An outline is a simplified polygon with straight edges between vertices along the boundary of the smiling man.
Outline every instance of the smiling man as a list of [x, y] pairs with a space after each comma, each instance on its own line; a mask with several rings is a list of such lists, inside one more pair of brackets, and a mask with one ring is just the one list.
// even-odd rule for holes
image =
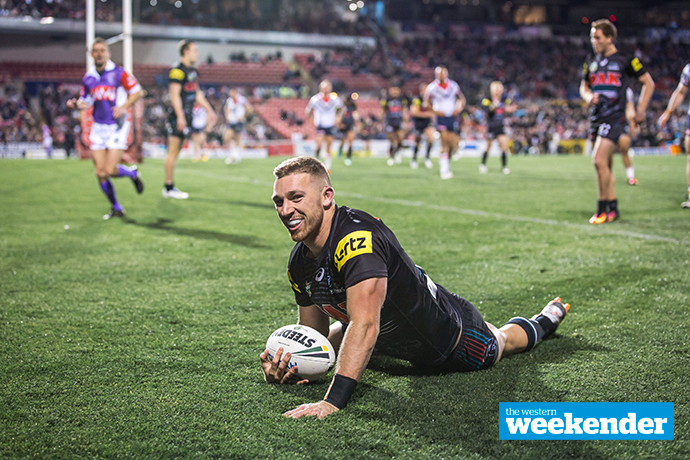
[[[411, 362], [415, 365], [459, 372], [485, 369], [495, 364], [504, 356], [532, 349], [539, 340], [552, 334], [566, 315], [569, 306], [557, 298], [531, 319], [516, 317], [499, 329], [486, 322], [472, 304], [435, 283], [407, 255], [391, 230], [379, 219], [364, 212], [334, 204], [335, 193], [324, 165], [312, 157], [298, 157], [287, 160], [276, 167], [273, 200], [279, 217], [296, 243], [290, 256], [288, 274], [299, 308], [298, 323], [315, 329], [327, 337], [338, 353], [335, 375], [323, 401], [300, 406], [283, 414], [289, 417], [316, 416], [322, 418], [346, 406], [374, 351]], [[291, 355], [280, 348], [271, 361], [266, 349], [260, 356], [266, 382], [271, 383], [308, 383], [299, 377], [299, 368], [287, 369]], [[329, 317], [336, 320], [331, 326]]]

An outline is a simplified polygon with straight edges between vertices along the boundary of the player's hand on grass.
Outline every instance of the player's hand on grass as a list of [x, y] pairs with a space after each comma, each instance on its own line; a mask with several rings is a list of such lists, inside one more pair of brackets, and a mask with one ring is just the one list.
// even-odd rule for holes
[[310, 382], [306, 379], [301, 379], [297, 373], [298, 370], [297, 365], [290, 369], [288, 367], [291, 355], [288, 351], [283, 358], [282, 355], [284, 350], [281, 346], [277, 351], [273, 359], [269, 359], [269, 352], [267, 348], [260, 356], [261, 363], [264, 374], [265, 380], [268, 383], [293, 384], [304, 384]]
[[299, 418], [305, 416], [316, 416], [321, 419], [334, 412], [337, 412], [339, 409], [333, 405], [325, 401], [320, 401], [316, 403], [304, 404], [292, 410], [288, 411], [283, 414], [287, 417], [294, 418]]

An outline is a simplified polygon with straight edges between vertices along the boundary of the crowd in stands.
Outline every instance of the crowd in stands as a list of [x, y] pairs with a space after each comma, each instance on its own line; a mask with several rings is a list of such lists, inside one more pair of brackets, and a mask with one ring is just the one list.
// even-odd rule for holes
[[[270, 98], [307, 98], [315, 91], [309, 87], [328, 75], [334, 67], [349, 68], [352, 74], [370, 74], [380, 77], [381, 86], [394, 85], [402, 86], [410, 99], [419, 82], [430, 82], [436, 65], [443, 65], [449, 68], [451, 78], [457, 80], [468, 100], [468, 108], [463, 117], [463, 134], [470, 139], [483, 137], [482, 109], [478, 109], [481, 99], [488, 96], [489, 83], [496, 79], [504, 82], [508, 97], [517, 102], [519, 109], [510, 120], [512, 136], [524, 151], [549, 151], [548, 145], [554, 139], [584, 139], [588, 131], [587, 111], [579, 97], [578, 87], [581, 79], [581, 66], [590, 50], [587, 37], [548, 39], [496, 39], [481, 37], [458, 39], [446, 36], [433, 39], [413, 39], [374, 48], [339, 49], [323, 54], [321, 58], [312, 55], [301, 63], [311, 75], [311, 82], [299, 80], [299, 71], [293, 73], [299, 85], [261, 86], [247, 89], [247, 94], [257, 105]], [[40, 128], [45, 121], [52, 128], [57, 142], [73, 133], [76, 123], [74, 115], [66, 112], [64, 104], [67, 98], [76, 95], [77, 89], [73, 87], [46, 85], [32, 99], [20, 84], [11, 83], [0, 87], [0, 135], [3, 142], [31, 140], [40, 142]], [[690, 48], [687, 43], [675, 40], [642, 40], [631, 38], [619, 40], [619, 49], [628, 55], [639, 57], [656, 81], [656, 91], [636, 145], [652, 145], [673, 140], [684, 131], [685, 115], [674, 119], [664, 131], [659, 132], [656, 123], [678, 81], [681, 70], [690, 59]], [[163, 143], [167, 134], [165, 128], [167, 90], [164, 83], [159, 81], [160, 86], [150, 85], [145, 102], [144, 139]], [[207, 94], [221, 120], [209, 137], [212, 141], [220, 138], [224, 129], [222, 107], [227, 95], [228, 87], [210, 88]], [[247, 126], [248, 135], [258, 142], [275, 138], [277, 133], [255, 115]], [[373, 138], [384, 138], [380, 118], [376, 116], [366, 118], [361, 130]], [[236, 62], [280, 60], [282, 56], [243, 56], [239, 54], [232, 56]], [[286, 112], [283, 119], [297, 127], [305, 123], [304, 114]], [[334, 81], [334, 90], [343, 95], [349, 94], [348, 81]], [[362, 97], [377, 98], [374, 91]], [[634, 87], [637, 97], [640, 87]]]
[[[140, 11], [133, 11], [133, 20], [140, 23], [159, 25], [176, 25], [257, 30], [266, 30], [291, 32], [357, 35], [361, 36], [372, 35], [372, 32], [363, 20], [350, 21], [343, 18], [333, 7], [333, 2], [326, 2], [322, 0], [301, 0], [297, 2], [286, 0], [187, 0], [176, 2], [170, 2], [166, 0], [148, 0], [139, 2]], [[34, 18], [49, 17], [64, 19], [85, 20], [85, 0], [0, 0], [0, 16], [19, 17], [29, 16]], [[122, 20], [122, 8], [120, 0], [96, 0], [95, 5], [96, 22], [118, 22]]]

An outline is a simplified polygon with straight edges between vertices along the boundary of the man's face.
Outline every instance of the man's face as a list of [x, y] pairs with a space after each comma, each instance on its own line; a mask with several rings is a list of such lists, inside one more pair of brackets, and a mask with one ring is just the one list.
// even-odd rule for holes
[[612, 37], [606, 37], [601, 30], [592, 28], [590, 34], [590, 41], [593, 49], [595, 53], [604, 53], [612, 43]]
[[324, 218], [324, 189], [326, 185], [318, 178], [305, 173], [299, 173], [286, 176], [275, 180], [273, 198], [277, 212], [281, 220], [289, 232], [293, 241], [298, 242], [308, 240], [315, 241]]
[[190, 60], [192, 64], [193, 64], [197, 62], [199, 56], [199, 52], [198, 48], [195, 43], [190, 43], [186, 52], [186, 54]]
[[435, 76], [440, 82], [444, 82], [448, 77], [448, 71], [444, 68], [437, 68], [435, 71]]
[[92, 50], [91, 55], [94, 60], [94, 63], [99, 67], [103, 66], [107, 62], [110, 57], [110, 54], [106, 45], [101, 43], [97, 43], [92, 46]]

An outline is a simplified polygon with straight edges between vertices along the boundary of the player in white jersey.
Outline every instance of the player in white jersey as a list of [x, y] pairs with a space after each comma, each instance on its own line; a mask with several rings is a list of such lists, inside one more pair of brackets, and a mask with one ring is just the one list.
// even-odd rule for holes
[[[663, 128], [668, 121], [672, 113], [683, 100], [688, 92], [688, 87], [690, 87], [690, 62], [684, 68], [681, 75], [680, 81], [677, 87], [674, 91], [669, 101], [666, 109], [660, 117], [658, 123]], [[684, 208], [690, 208], [690, 154], [688, 154], [688, 162], [686, 170], [688, 185], [688, 200], [680, 204]], [[688, 117], [688, 123], [685, 134], [685, 147], [686, 153], [690, 152], [690, 110], [689, 108]]]
[[636, 112], [635, 108], [634, 95], [632, 88], [628, 87], [626, 91], [626, 101], [627, 99], [625, 115], [628, 125], [628, 131], [623, 134], [618, 140], [618, 144], [624, 166], [626, 171], [627, 181], [629, 185], [637, 185], [638, 181], [635, 177], [634, 168], [632, 164], [632, 161], [629, 156], [629, 150], [633, 139], [636, 138], [639, 131], [639, 126], [635, 120], [635, 116]]
[[207, 162], [209, 157], [203, 152], [206, 142], [206, 133], [208, 114], [206, 110], [200, 104], [195, 104], [192, 111], [191, 134], [191, 138], [193, 150], [193, 161], [197, 162], [201, 160]]
[[[228, 150], [228, 155], [225, 160], [225, 164], [238, 163], [241, 161], [241, 151], [244, 147], [241, 137], [247, 114], [252, 112], [253, 108], [247, 99], [234, 88], [232, 88], [226, 101], [224, 109], [227, 125], [225, 132], [223, 134], [223, 144], [225, 149]], [[234, 149], [232, 144], [234, 141]]]
[[444, 67], [436, 67], [435, 72], [435, 80], [426, 87], [423, 104], [431, 106], [436, 116], [436, 129], [440, 132], [441, 148], [439, 162], [441, 179], [449, 179], [453, 177], [449, 161], [450, 155], [458, 140], [457, 135], [457, 116], [463, 111], [466, 101], [465, 97], [456, 81], [448, 79], [448, 70]]
[[331, 147], [335, 133], [336, 127], [340, 122], [340, 111], [344, 106], [342, 100], [334, 93], [332, 93], [332, 84], [327, 80], [323, 80], [319, 86], [320, 92], [311, 97], [306, 108], [306, 115], [316, 127], [316, 132], [315, 136], [316, 144], [316, 156], [318, 159], [324, 139], [325, 138], [326, 144], [326, 151], [324, 157], [324, 163], [329, 173], [331, 168]]

